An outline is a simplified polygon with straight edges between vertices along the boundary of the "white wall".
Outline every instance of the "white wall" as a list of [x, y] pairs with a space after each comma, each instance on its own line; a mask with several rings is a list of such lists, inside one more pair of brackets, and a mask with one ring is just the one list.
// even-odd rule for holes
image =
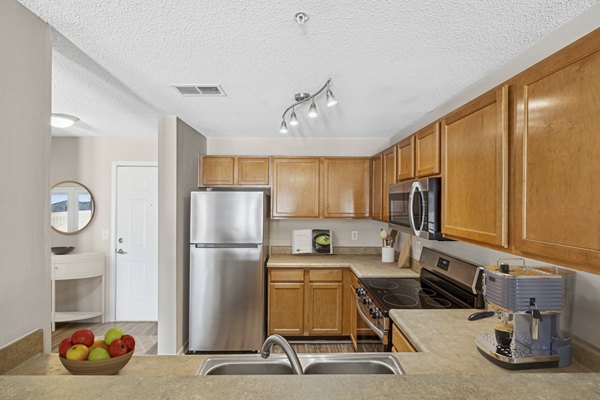
[[[52, 184], [66, 180], [74, 180], [80, 182], [89, 188], [94, 198], [96, 208], [94, 218], [88, 227], [81, 232], [73, 235], [63, 235], [52, 230], [51, 237], [52, 246], [76, 246], [76, 252], [104, 252], [107, 269], [107, 286], [106, 307], [108, 320], [114, 320], [114, 268], [110, 264], [112, 253], [109, 239], [111, 227], [112, 171], [114, 161], [149, 161], [156, 162], [158, 158], [158, 138], [155, 133], [153, 136], [145, 137], [104, 136], [92, 137], [52, 137], [50, 175]], [[98, 288], [97, 284], [83, 287], [81, 282], [61, 282], [57, 288], [72, 294], [61, 299], [63, 304], [70, 304], [74, 298], [80, 299], [78, 303], [80, 307], [96, 308], [99, 297], [96, 292], [90, 292], [90, 288]], [[109, 236], [103, 239], [102, 232], [107, 231]]]
[[201, 134], [174, 116], [164, 116], [159, 119], [159, 271], [159, 303], [158, 354], [176, 354], [185, 348], [188, 340], [189, 278], [189, 209], [190, 191], [197, 189], [198, 156], [206, 154], [206, 138]]
[[243, 138], [209, 138], [207, 151], [211, 155], [251, 155], [292, 156], [371, 156], [388, 147], [390, 142], [388, 138], [365, 138], [361, 139], [353, 138], [296, 138], [292, 137], [278, 138]]
[[44, 329], [44, 349], [49, 352], [51, 343], [50, 326], [49, 201], [50, 120], [51, 100], [51, 28], [14, 0], [2, 0], [0, 6], [0, 154], [0, 232], [0, 347], [5, 345], [37, 329]]
[[[572, 331], [573, 335], [583, 339], [600, 348], [600, 306], [600, 275], [577, 271]], [[455, 241], [442, 242], [438, 241], [431, 241], [410, 236], [409, 231], [403, 229], [400, 246], [407, 240], [411, 240], [411, 257], [419, 259], [422, 247], [432, 248], [451, 255], [468, 260], [481, 265], [496, 265], [496, 261], [501, 258], [519, 258], [514, 255], [493, 250], [463, 242]], [[536, 260], [526, 259], [527, 265], [552, 265]]]

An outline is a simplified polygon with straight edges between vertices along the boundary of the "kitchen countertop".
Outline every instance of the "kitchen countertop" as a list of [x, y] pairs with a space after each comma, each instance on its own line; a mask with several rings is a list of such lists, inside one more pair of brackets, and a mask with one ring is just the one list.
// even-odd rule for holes
[[391, 316], [421, 353], [395, 353], [407, 375], [397, 376], [369, 375], [313, 376], [193, 376], [202, 362], [209, 356], [203, 355], [184, 356], [167, 356], [135, 355], [118, 376], [71, 376], [62, 366], [56, 354], [38, 354], [0, 377], [0, 398], [5, 399], [80, 399], [84, 398], [173, 399], [268, 399], [272, 398], [303, 399], [325, 398], [332, 399], [364, 398], [388, 400], [392, 397], [406, 399], [514, 399], [518, 398], [537, 399], [600, 399], [600, 373], [586, 373], [584, 368], [576, 364], [564, 369], [533, 370], [525, 372], [507, 371], [492, 364], [478, 353], [472, 339], [475, 332], [488, 329], [492, 320], [467, 321], [466, 317], [474, 310], [392, 310]]
[[376, 255], [289, 255], [274, 254], [270, 256], [266, 266], [269, 268], [350, 268], [355, 275], [360, 278], [375, 278], [379, 277], [392, 278], [418, 278], [419, 274], [414, 270], [410, 268], [399, 268], [396, 263], [385, 263], [381, 262], [381, 256]]
[[[407, 374], [432, 374], [454, 373], [477, 374], [514, 374], [518, 372], [504, 369], [490, 362], [479, 353], [474, 342], [474, 337], [477, 332], [492, 331], [497, 319], [491, 318], [468, 322], [467, 317], [477, 310], [467, 309], [433, 310], [410, 310], [390, 310], [390, 317], [417, 349], [418, 353], [396, 353], [401, 365]], [[520, 371], [526, 373], [591, 372], [577, 363], [572, 363], [569, 367]]]

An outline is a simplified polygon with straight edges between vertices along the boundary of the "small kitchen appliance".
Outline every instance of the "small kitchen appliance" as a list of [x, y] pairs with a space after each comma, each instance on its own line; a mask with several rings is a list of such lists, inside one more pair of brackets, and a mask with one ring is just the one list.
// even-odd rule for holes
[[441, 178], [426, 178], [410, 182], [403, 182], [389, 186], [389, 202], [390, 224], [400, 226], [409, 227], [415, 236], [430, 240], [446, 240], [442, 237], [441, 228]]
[[568, 366], [571, 362], [571, 322], [576, 272], [558, 267], [526, 267], [524, 262], [519, 266], [511, 266], [499, 260], [498, 266], [485, 267], [483, 289], [484, 297], [489, 309], [494, 311], [500, 321], [493, 332], [478, 333], [475, 337], [476, 345], [481, 354], [494, 363], [506, 369], [524, 369]]
[[391, 325], [389, 315], [389, 311], [393, 309], [434, 309], [483, 308], [484, 304], [481, 288], [481, 267], [455, 257], [427, 248], [423, 248], [419, 262], [421, 266], [420, 278], [360, 278], [355, 293], [355, 300], [358, 313], [361, 318], [378, 338], [374, 344], [372, 337], [360, 339], [357, 344], [358, 351], [391, 351]]
[[303, 229], [299, 230], [293, 230], [292, 245], [292, 254], [333, 254], [333, 234], [331, 230], [317, 229]]

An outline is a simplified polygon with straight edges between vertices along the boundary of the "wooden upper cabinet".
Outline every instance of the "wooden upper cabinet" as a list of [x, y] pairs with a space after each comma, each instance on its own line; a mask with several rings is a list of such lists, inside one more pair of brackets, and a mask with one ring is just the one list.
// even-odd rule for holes
[[371, 219], [382, 220], [382, 191], [383, 187], [382, 174], [382, 155], [381, 153], [371, 158], [371, 197], [370, 201], [371, 213]]
[[235, 157], [203, 156], [200, 161], [200, 173], [201, 179], [200, 186], [223, 185], [234, 185]]
[[524, 72], [516, 83], [516, 133], [515, 137], [516, 179], [515, 235], [517, 249], [524, 253], [540, 256], [596, 272], [600, 271], [600, 119], [600, 31], [596, 31]]
[[258, 186], [269, 185], [269, 157], [245, 157], [223, 156], [204, 156], [200, 158], [199, 182], [199, 186], [231, 186], [235, 185]]
[[320, 194], [319, 190], [320, 182], [320, 162], [319, 158], [288, 158], [272, 158], [273, 175], [272, 198], [272, 217], [318, 218], [320, 215]]
[[389, 221], [389, 190], [388, 185], [396, 183], [396, 146], [392, 146], [392, 147], [386, 150], [382, 154], [382, 179], [383, 187], [382, 194], [383, 192], [382, 201], [382, 217], [383, 221]]
[[508, 247], [507, 228], [508, 164], [508, 86], [487, 93], [445, 117], [442, 123], [443, 164], [442, 231], [445, 235], [504, 247]]
[[422, 177], [439, 174], [441, 169], [440, 164], [440, 126], [439, 122], [436, 122], [419, 131], [414, 135], [415, 141], [415, 175], [418, 177]]
[[322, 216], [326, 218], [368, 218], [370, 211], [369, 203], [370, 191], [370, 158], [324, 158], [322, 162], [322, 191], [323, 195], [322, 208]]
[[239, 157], [237, 160], [237, 184], [242, 185], [269, 185], [269, 159], [265, 157]]
[[396, 145], [397, 151], [397, 182], [415, 178], [415, 136], [413, 135], [403, 140]]

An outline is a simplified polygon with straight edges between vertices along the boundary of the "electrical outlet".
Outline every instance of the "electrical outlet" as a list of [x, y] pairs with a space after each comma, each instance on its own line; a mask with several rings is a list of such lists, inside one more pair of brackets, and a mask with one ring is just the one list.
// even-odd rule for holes
[[351, 233], [351, 237], [352, 241], [357, 241], [358, 239], [358, 231], [352, 231]]
[[103, 229], [102, 232], [102, 240], [109, 240], [110, 231], [107, 229]]

